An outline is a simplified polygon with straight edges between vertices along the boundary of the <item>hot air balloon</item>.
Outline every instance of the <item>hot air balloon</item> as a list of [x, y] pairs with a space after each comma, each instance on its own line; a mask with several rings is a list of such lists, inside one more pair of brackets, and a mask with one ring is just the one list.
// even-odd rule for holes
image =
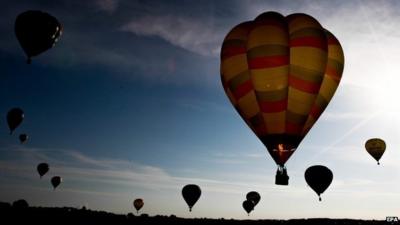
[[305, 179], [308, 185], [316, 192], [319, 197], [319, 201], [321, 201], [321, 199], [320, 195], [328, 188], [331, 183], [333, 178], [333, 174], [331, 170], [328, 168], [324, 166], [320, 165], [316, 165], [308, 168], [305, 172]]
[[37, 170], [40, 176], [40, 178], [49, 171], [49, 165], [46, 163], [40, 163], [39, 165], [38, 163]]
[[376, 160], [378, 165], [380, 164], [379, 161], [382, 156], [384, 153], [386, 148], [386, 144], [385, 143], [382, 139], [376, 138], [371, 138], [373, 139], [369, 139], [365, 144], [365, 147], [368, 153]]
[[143, 207], [144, 203], [143, 199], [135, 199], [133, 203], [134, 206], [137, 211], [138, 214], [139, 210]]
[[19, 139], [22, 145], [24, 143], [28, 140], [28, 135], [26, 134], [21, 134], [19, 135]]
[[7, 122], [10, 130], [10, 134], [12, 134], [15, 129], [21, 124], [24, 118], [24, 113], [22, 109], [18, 108], [12, 108], [7, 114]]
[[31, 57], [36, 56], [54, 46], [58, 40], [62, 33], [62, 27], [56, 18], [45, 12], [34, 10], [29, 10], [18, 15], [15, 22], [15, 33], [18, 40], [21, 46], [25, 52], [28, 58], [26, 63], [31, 64]]
[[189, 207], [189, 211], [192, 211], [192, 208], [196, 202], [197, 202], [200, 197], [201, 193], [201, 191], [200, 187], [194, 184], [189, 184], [185, 186], [184, 186], [182, 190], [182, 195], [184, 199]]
[[255, 207], [258, 203], [259, 202], [261, 197], [260, 197], [259, 193], [255, 191], [252, 191], [248, 193], [247, 192], [246, 199], [253, 202], [254, 206]]
[[253, 204], [255, 203], [250, 200], [245, 200], [242, 204], [242, 205], [244, 209], [248, 214], [249, 216], [249, 213], [253, 210], [255, 205]]
[[223, 87], [230, 101], [245, 122], [266, 147], [268, 151], [278, 166], [276, 184], [288, 185], [288, 177], [286, 173], [285, 163], [295, 151], [308, 132], [323, 112], [332, 98], [340, 82], [344, 64], [344, 55], [339, 41], [315, 19], [309, 15], [297, 13], [285, 17], [276, 12], [267, 12], [258, 16], [255, 20], [242, 23], [236, 26], [226, 35], [221, 48], [221, 79]]
[[54, 190], [61, 184], [62, 180], [63, 179], [59, 176], [55, 176], [51, 178], [51, 183], [54, 189]]

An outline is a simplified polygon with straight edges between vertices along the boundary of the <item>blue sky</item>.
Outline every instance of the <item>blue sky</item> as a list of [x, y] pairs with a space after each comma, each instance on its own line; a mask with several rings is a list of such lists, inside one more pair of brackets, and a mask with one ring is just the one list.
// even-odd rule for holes
[[[250, 218], [278, 218], [282, 219], [312, 217], [383, 219], [387, 216], [398, 216], [400, 196], [397, 191], [400, 187], [398, 162], [400, 154], [396, 149], [399, 144], [398, 94], [400, 42], [398, 3], [393, 1], [233, 1], [150, 1], [92, 0], [86, 1], [11, 1], [1, 7], [0, 36], [0, 109], [4, 119], [0, 121], [0, 201], [10, 201], [25, 198], [31, 205], [80, 207], [85, 205], [92, 209], [124, 213], [133, 211], [132, 202], [134, 198], [143, 198], [145, 203], [142, 212], [150, 214], [174, 214], [181, 217], [248, 218], [241, 206], [247, 192], [255, 190], [261, 193], [261, 200]], [[328, 108], [287, 163], [291, 186], [285, 187], [273, 185], [276, 166], [261, 143], [245, 124], [230, 104], [220, 84], [219, 65], [219, 49], [225, 34], [238, 23], [253, 19], [264, 11], [277, 11], [285, 15], [296, 12], [304, 12], [316, 18], [340, 40], [344, 50], [346, 62], [342, 81]], [[56, 47], [35, 58], [32, 65], [25, 65], [25, 57], [14, 35], [14, 19], [19, 13], [31, 9], [40, 9], [56, 16], [64, 26], [64, 32]], [[320, 202], [305, 182], [303, 175], [306, 168], [316, 164], [324, 164], [334, 172], [334, 180]], [[9, 136], [5, 118], [7, 111], [15, 105], [25, 110], [25, 120], [15, 133], [27, 132], [31, 138], [26, 145], [19, 145], [15, 136]], [[373, 136], [386, 139], [387, 149], [379, 167], [364, 149], [364, 142]], [[202, 196], [190, 214], [180, 194], [181, 188], [188, 183], [198, 183], [203, 190]], [[36, 165], [43, 161], [50, 163], [50, 172], [40, 181], [35, 170]], [[64, 182], [57, 191], [51, 191], [49, 179], [54, 175], [62, 175]]]

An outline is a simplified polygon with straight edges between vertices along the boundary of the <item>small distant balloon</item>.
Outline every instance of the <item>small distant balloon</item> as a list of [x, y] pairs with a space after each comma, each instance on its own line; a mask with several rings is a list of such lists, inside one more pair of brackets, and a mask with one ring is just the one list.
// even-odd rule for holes
[[252, 191], [248, 193], [247, 192], [246, 199], [253, 202], [254, 206], [256, 206], [260, 200], [261, 197], [260, 197], [259, 193], [255, 191]]
[[379, 161], [384, 153], [386, 149], [386, 145], [384, 140], [377, 138], [371, 138], [373, 139], [369, 139], [365, 144], [365, 147], [368, 153], [376, 160], [378, 165], [380, 164]]
[[196, 202], [197, 202], [201, 195], [201, 191], [200, 187], [194, 184], [187, 184], [189, 185], [184, 186], [182, 190], [182, 195], [184, 199], [189, 207], [189, 211], [192, 211], [192, 208]]
[[254, 206], [255, 206], [253, 202], [250, 200], [245, 200], [242, 204], [242, 205], [244, 209], [248, 214], [249, 216], [249, 214], [253, 209], [254, 211]]
[[15, 129], [21, 124], [24, 118], [24, 113], [22, 109], [18, 108], [12, 108], [7, 114], [7, 122], [10, 130], [10, 134], [12, 134]]
[[316, 165], [308, 168], [305, 172], [305, 179], [308, 185], [316, 192], [319, 197], [319, 201], [321, 201], [321, 199], [320, 195], [328, 188], [331, 183], [333, 179], [333, 175], [332, 171], [328, 168], [324, 166], [320, 165]]
[[62, 182], [62, 178], [59, 176], [55, 176], [51, 178], [51, 183], [54, 189], [55, 190]]
[[46, 163], [40, 163], [39, 165], [38, 163], [37, 170], [40, 176], [40, 178], [44, 175], [49, 171], [49, 165]]
[[20, 143], [22, 144], [26, 142], [27, 141], [29, 136], [26, 134], [20, 134], [19, 137]]
[[25, 52], [28, 58], [26, 63], [31, 64], [31, 58], [38, 55], [47, 50], [53, 47], [58, 40], [62, 33], [62, 26], [56, 18], [45, 12], [40, 11], [36, 10], [30, 10], [22, 13], [17, 16], [15, 23], [15, 33], [18, 40], [21, 46]]
[[144, 203], [143, 199], [142, 199], [138, 198], [140, 199], [135, 199], [133, 203], [134, 206], [137, 211], [137, 214], [142, 207], [143, 207]]

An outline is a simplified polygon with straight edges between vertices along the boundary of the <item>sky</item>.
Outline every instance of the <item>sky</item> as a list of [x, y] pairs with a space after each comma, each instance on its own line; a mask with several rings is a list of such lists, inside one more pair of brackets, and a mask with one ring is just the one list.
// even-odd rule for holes
[[[308, 0], [286, 1], [177, 1], [90, 0], [82, 1], [16, 0], [2, 4], [0, 26], [0, 113], [4, 116], [0, 121], [0, 201], [10, 202], [23, 198], [31, 205], [58, 207], [67, 206], [122, 213], [133, 212], [132, 202], [136, 198], [144, 198], [144, 206], [140, 212], [152, 215], [173, 215], [190, 218], [195, 217], [249, 219], [282, 219], [322, 217], [337, 218], [384, 219], [388, 216], [399, 216], [400, 186], [400, 153], [397, 149], [400, 144], [399, 94], [400, 26], [399, 1], [318, 1]], [[233, 108], [223, 90], [220, 80], [220, 47], [225, 36], [230, 29], [241, 22], [251, 20], [266, 11], [277, 11], [284, 15], [299, 12], [310, 14], [338, 38], [344, 50], [345, 64], [342, 80], [330, 104], [287, 163], [290, 186], [274, 186], [276, 166], [263, 145], [247, 126]], [[63, 25], [63, 33], [57, 45], [34, 59], [32, 65], [27, 65], [25, 56], [14, 34], [14, 22], [17, 14], [32, 9], [45, 11], [56, 17]], [[311, 165], [326, 165], [335, 174], [332, 184], [322, 196], [322, 203], [304, 180], [304, 171]], [[386, 140], [387, 148], [380, 165], [365, 151], [364, 142], [373, 136]], [[181, 194], [181, 187], [192, 182], [202, 188], [202, 195], [190, 214]], [[5, 117], [11, 107], [21, 107], [25, 113], [25, 119], [14, 135], [10, 137]], [[248, 191], [259, 191], [261, 199], [249, 218], [241, 207]], [[41, 180], [35, 170], [39, 162], [49, 162], [50, 170]], [[53, 192], [49, 178], [56, 175], [63, 176], [63, 183]], [[27, 133], [31, 139], [24, 145], [18, 144], [17, 135], [21, 133]]]

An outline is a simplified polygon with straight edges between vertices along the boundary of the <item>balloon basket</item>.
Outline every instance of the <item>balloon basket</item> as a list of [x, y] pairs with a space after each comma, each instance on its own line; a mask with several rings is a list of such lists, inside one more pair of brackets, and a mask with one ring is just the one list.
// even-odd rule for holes
[[278, 185], [288, 185], [289, 177], [287, 174], [286, 170], [287, 169], [283, 167], [279, 167], [276, 174], [275, 180], [275, 184]]

